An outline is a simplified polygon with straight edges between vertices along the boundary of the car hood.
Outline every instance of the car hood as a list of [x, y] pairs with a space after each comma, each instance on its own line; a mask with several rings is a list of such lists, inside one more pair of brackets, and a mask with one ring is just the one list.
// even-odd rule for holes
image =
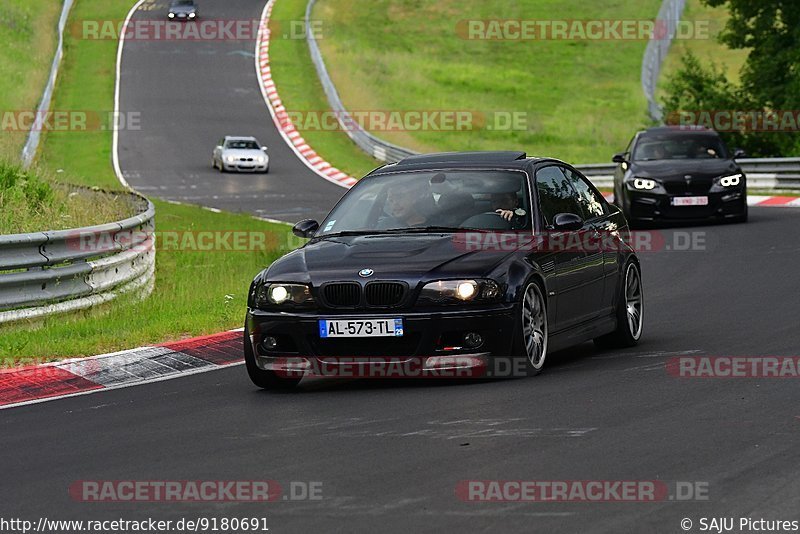
[[222, 153], [224, 156], [243, 157], [255, 157], [262, 156], [266, 155], [264, 151], [256, 149], [223, 149]]
[[654, 178], [663, 182], [674, 181], [684, 181], [686, 175], [690, 175], [694, 179], [712, 179], [722, 175], [736, 173], [741, 171], [737, 164], [732, 160], [728, 159], [689, 159], [681, 160], [633, 161], [631, 167], [631, 173], [636, 176], [647, 178]]
[[[275, 281], [311, 283], [316, 286], [328, 281], [359, 280], [366, 282], [372, 280], [404, 280], [413, 286], [420, 280], [472, 276], [476, 277], [485, 276], [509, 255], [509, 251], [487, 250], [476, 250], [474, 245], [468, 246], [465, 234], [416, 234], [412, 235], [379, 235], [332, 237], [315, 240], [283, 257], [272, 264], [266, 273], [266, 278]], [[362, 278], [357, 274], [363, 269], [371, 269], [375, 273], [367, 278]]]

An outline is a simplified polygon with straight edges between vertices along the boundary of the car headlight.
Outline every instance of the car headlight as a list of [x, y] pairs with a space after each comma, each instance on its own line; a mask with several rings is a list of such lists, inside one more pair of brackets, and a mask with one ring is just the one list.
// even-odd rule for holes
[[175, 16], [175, 14], [171, 12], [169, 13], [168, 14], [168, 18], [174, 18]]
[[422, 289], [417, 301], [420, 304], [438, 305], [443, 304], [456, 304], [468, 302], [490, 302], [499, 300], [502, 295], [501, 285], [492, 280], [483, 280], [465, 279], [463, 280], [442, 280], [427, 283]]
[[655, 180], [643, 178], [634, 178], [632, 182], [635, 189], [640, 190], [653, 190], [657, 184]]
[[188, 16], [190, 18], [195, 18], [196, 14], [197, 13], [191, 12], [193, 13], [189, 13]]
[[311, 294], [309, 286], [304, 284], [284, 283], [262, 283], [257, 288], [255, 294], [255, 305], [259, 308], [273, 308], [277, 306], [286, 307], [300, 307], [313, 305], [314, 300]]
[[232, 163], [235, 161], [235, 157], [230, 155], [228, 156], [226, 156], [225, 159], [228, 163]]
[[258, 162], [261, 163], [265, 163], [266, 159], [266, 157], [264, 156], [258, 156], [257, 159]]
[[726, 176], [719, 178], [719, 184], [724, 187], [733, 187], [738, 185], [741, 183], [742, 175], [741, 173], [737, 174]]

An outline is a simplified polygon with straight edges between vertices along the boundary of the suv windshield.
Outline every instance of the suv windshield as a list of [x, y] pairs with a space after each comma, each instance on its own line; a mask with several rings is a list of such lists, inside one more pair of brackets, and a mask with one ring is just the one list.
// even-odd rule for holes
[[720, 138], [712, 135], [689, 135], [684, 134], [672, 136], [645, 136], [640, 138], [637, 143], [633, 155], [633, 161], [667, 160], [672, 159], [699, 159], [728, 158], [727, 152]]
[[[403, 172], [365, 178], [350, 190], [323, 222], [317, 236], [351, 232], [372, 233], [399, 231], [442, 231], [462, 229], [494, 230], [515, 229], [530, 229], [531, 220], [526, 175], [515, 171], [447, 170], [443, 171]], [[506, 218], [500, 216], [496, 210], [506, 210]]]
[[261, 149], [255, 141], [237, 140], [229, 140], [226, 144], [226, 148], [237, 149], [252, 149], [256, 150]]

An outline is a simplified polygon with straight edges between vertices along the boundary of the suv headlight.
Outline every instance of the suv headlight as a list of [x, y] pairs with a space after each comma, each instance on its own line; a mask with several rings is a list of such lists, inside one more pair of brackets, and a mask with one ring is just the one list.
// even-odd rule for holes
[[645, 191], [657, 193], [666, 193], [661, 183], [654, 179], [635, 176], [629, 177], [631, 178], [626, 179], [624, 183], [628, 190], [635, 191]]
[[718, 180], [720, 185], [723, 187], [732, 187], [736, 186], [740, 184], [743, 176], [740, 172], [737, 174], [720, 177]]
[[441, 280], [427, 283], [423, 288], [417, 300], [418, 304], [438, 305], [447, 304], [456, 304], [468, 302], [493, 302], [499, 300], [502, 296], [502, 290], [499, 284], [492, 280], [462, 279], [464, 280]]
[[255, 292], [255, 304], [257, 308], [294, 307], [306, 307], [313, 306], [314, 300], [311, 294], [309, 286], [304, 284], [284, 283], [262, 283], [257, 288]]
[[657, 184], [655, 180], [642, 178], [635, 178], [632, 182], [635, 189], [640, 190], [653, 190]]

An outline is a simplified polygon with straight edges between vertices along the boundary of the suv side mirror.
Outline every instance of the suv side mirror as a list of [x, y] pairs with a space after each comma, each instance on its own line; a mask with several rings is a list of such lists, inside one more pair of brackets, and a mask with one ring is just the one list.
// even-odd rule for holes
[[313, 237], [314, 233], [319, 229], [319, 223], [312, 219], [306, 219], [302, 220], [295, 224], [292, 230], [294, 235], [298, 237], [304, 238], [308, 238]]
[[553, 226], [555, 230], [564, 231], [575, 231], [580, 229], [583, 227], [584, 223], [583, 219], [578, 215], [570, 213], [558, 213], [553, 220]]
[[740, 148], [736, 148], [734, 151], [733, 157], [734, 159], [741, 158], [745, 158], [746, 154], [744, 150]]
[[627, 162], [626, 157], [626, 153], [616, 153], [612, 158], [612, 162], [617, 163], [623, 163]]

